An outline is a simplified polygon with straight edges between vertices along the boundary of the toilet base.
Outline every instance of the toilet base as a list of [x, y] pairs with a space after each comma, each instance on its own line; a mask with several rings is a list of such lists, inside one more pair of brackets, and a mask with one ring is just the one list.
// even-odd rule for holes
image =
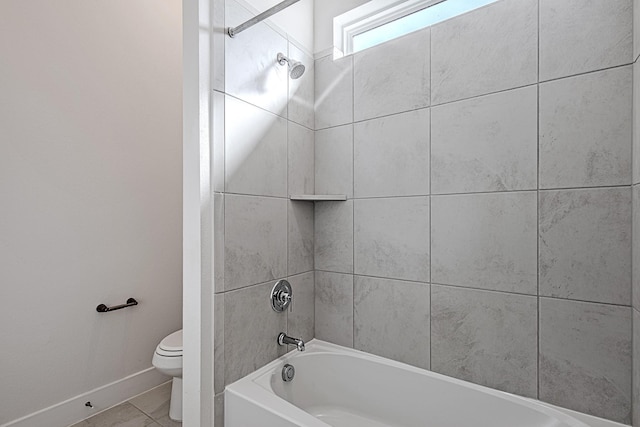
[[172, 381], [172, 385], [170, 405], [169, 412], [169, 418], [175, 421], [182, 421], [182, 378], [174, 377]]

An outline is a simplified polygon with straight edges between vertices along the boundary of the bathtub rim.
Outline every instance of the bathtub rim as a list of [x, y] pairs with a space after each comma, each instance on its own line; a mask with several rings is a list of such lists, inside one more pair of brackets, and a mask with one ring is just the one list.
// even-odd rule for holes
[[569, 418], [584, 424], [588, 427], [630, 427], [628, 425], [553, 405], [533, 398], [521, 396], [473, 383], [376, 355], [352, 348], [342, 346], [314, 338], [306, 344], [306, 351], [302, 353], [294, 349], [281, 356], [262, 367], [226, 386], [224, 391], [225, 395], [225, 408], [228, 394], [246, 400], [268, 412], [281, 417], [286, 420], [302, 427], [328, 427], [326, 423], [277, 395], [270, 388], [270, 378], [276, 368], [287, 362], [312, 354], [341, 354], [364, 359], [376, 363], [380, 363], [422, 375], [430, 376], [462, 386], [481, 393], [485, 393], [540, 410], [550, 416], [555, 416], [561, 419]]

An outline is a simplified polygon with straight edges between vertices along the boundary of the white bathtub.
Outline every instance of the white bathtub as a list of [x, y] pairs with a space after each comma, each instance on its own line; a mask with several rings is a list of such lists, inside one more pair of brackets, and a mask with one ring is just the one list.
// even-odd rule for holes
[[[469, 383], [372, 355], [313, 339], [304, 352], [293, 351], [227, 387], [225, 391], [225, 427], [287, 427], [291, 426], [314, 427], [503, 427], [603, 427], [623, 426], [617, 423], [557, 408], [532, 400]], [[281, 375], [282, 368], [287, 362], [295, 367], [295, 378], [290, 382], [283, 382]]]

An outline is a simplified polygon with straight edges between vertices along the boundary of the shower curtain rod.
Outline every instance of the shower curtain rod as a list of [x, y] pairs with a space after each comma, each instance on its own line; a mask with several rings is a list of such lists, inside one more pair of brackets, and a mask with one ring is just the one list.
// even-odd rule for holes
[[228, 35], [232, 38], [239, 33], [273, 15], [290, 6], [296, 3], [301, 0], [285, 0], [278, 4], [265, 11], [241, 24], [235, 27], [229, 27], [227, 31]]

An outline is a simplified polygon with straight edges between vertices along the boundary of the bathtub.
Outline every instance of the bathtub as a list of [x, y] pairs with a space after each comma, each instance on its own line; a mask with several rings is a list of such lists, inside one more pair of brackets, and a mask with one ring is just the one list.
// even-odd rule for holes
[[[225, 427], [328, 427], [583, 427], [611, 427], [624, 425], [550, 406], [537, 401], [494, 390], [358, 351], [314, 339], [308, 343], [305, 352], [292, 351], [251, 374], [228, 386], [225, 391]], [[290, 382], [284, 382], [281, 375], [282, 367], [288, 363], [295, 367], [295, 378]]]

